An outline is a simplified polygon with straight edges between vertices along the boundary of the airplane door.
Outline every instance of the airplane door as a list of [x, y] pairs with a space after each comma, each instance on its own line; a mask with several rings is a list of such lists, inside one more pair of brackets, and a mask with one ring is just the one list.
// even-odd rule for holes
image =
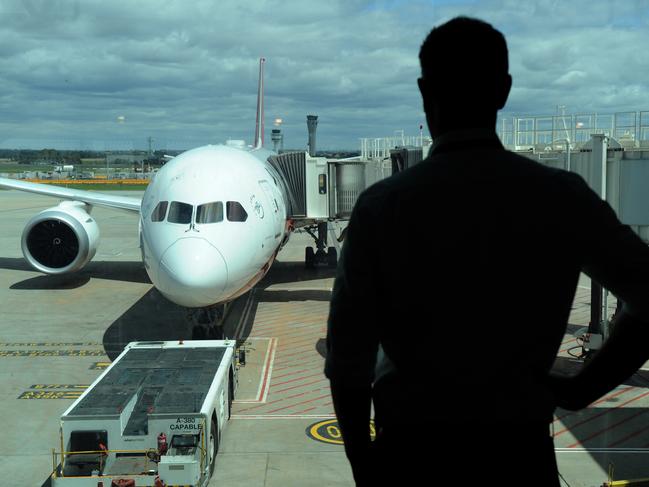
[[275, 238], [280, 236], [276, 234], [281, 234], [281, 228], [282, 224], [279, 209], [279, 205], [277, 200], [277, 196], [270, 185], [267, 181], [264, 180], [259, 182], [261, 186], [268, 199], [270, 206], [270, 212], [273, 216], [273, 227], [275, 234]]

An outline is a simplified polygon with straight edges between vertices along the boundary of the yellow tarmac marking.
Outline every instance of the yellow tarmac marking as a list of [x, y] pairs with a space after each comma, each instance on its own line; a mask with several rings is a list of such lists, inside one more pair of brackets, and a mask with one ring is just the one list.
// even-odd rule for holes
[[102, 350], [4, 350], [0, 350], [0, 357], [73, 357], [96, 356], [105, 356], [105, 352]]
[[0, 347], [39, 347], [56, 346], [60, 347], [67, 346], [93, 346], [95, 347], [103, 345], [101, 343], [93, 342], [66, 342], [68, 343], [60, 342], [0, 342]]
[[110, 366], [111, 362], [96, 362], [88, 369], [93, 370], [103, 370]]
[[17, 399], [76, 399], [80, 397], [82, 393], [81, 391], [24, 391]]
[[78, 399], [84, 391], [89, 387], [89, 385], [73, 384], [35, 384], [30, 387], [31, 390], [25, 391], [17, 398], [20, 399]]
[[70, 384], [35, 384], [30, 387], [30, 389], [79, 389], [84, 390], [88, 388], [88, 385]]
[[[339, 445], [343, 445], [342, 435], [337, 419], [331, 419], [324, 421], [320, 421], [307, 427], [306, 432], [307, 436], [310, 438], [323, 443]], [[376, 435], [375, 428], [373, 421], [370, 421], [369, 429], [372, 439], [374, 439]]]

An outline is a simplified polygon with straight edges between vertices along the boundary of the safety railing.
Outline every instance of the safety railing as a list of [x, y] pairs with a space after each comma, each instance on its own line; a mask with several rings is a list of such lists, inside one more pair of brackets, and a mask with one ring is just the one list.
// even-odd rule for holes
[[[64, 451], [58, 452], [52, 448], [52, 477], [59, 478], [68, 477], [81, 478], [79, 477], [89, 478], [100, 477], [106, 466], [106, 461], [110, 455], [116, 456], [120, 454], [136, 456], [141, 456], [144, 460], [144, 467], [131, 475], [135, 475], [149, 476], [153, 473], [157, 472], [157, 463], [156, 459], [159, 460], [159, 455], [158, 451], [154, 449], [140, 450], [99, 450], [77, 451]], [[65, 475], [66, 463], [75, 457], [81, 455], [96, 455], [97, 461], [97, 468], [91, 471], [98, 471], [98, 475]], [[84, 463], [96, 463], [94, 462], [88, 462], [86, 458]], [[156, 468], [148, 468], [153, 466]]]

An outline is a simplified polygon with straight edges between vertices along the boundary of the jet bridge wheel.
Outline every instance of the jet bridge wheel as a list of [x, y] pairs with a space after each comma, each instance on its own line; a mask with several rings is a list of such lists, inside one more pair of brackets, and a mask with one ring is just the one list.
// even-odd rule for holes
[[315, 254], [313, 247], [306, 247], [305, 252], [305, 264], [307, 268], [314, 268], [316, 263]]
[[335, 247], [329, 247], [327, 253], [327, 263], [330, 268], [336, 268], [337, 266], [338, 259], [337, 250]]
[[320, 249], [322, 250], [315, 251], [313, 247], [306, 247], [305, 252], [305, 266], [310, 269], [312, 269], [318, 266], [326, 265], [330, 268], [337, 268], [338, 256], [337, 249], [334, 247], [329, 247], [327, 251]]

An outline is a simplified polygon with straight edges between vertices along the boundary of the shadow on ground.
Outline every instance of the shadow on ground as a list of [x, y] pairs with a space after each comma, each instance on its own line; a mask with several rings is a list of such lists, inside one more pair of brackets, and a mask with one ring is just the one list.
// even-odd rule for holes
[[103, 336], [103, 345], [106, 353], [111, 360], [115, 359], [123, 349], [125, 345], [132, 341], [153, 341], [191, 339], [192, 335], [192, 328], [188, 319], [187, 309], [173, 303], [160, 294], [157, 289], [152, 288], [123, 314], [108, 327]]
[[[109, 358], [113, 361], [130, 341], [192, 340], [194, 323], [190, 318], [188, 310], [171, 302], [161, 295], [156, 289], [152, 288], [107, 328], [103, 338], [103, 346]], [[335, 269], [326, 268], [307, 270], [302, 263], [292, 262], [276, 262], [267, 275], [251, 292], [244, 295], [231, 303], [225, 318], [222, 323], [224, 336], [233, 338], [238, 329], [238, 340], [243, 341], [249, 336], [253, 326], [259, 302], [285, 302], [315, 300], [327, 302], [330, 298], [330, 292], [326, 290], [267, 290], [267, 286], [334, 277]], [[126, 265], [122, 270], [128, 274]]]
[[[42, 274], [13, 284], [9, 289], [22, 290], [76, 289], [83, 286], [91, 279], [103, 279], [137, 283], [151, 283], [141, 262], [137, 261], [93, 261], [79, 271], [67, 274], [57, 275], [50, 275]], [[0, 269], [37, 272], [22, 258], [0, 258]]]

